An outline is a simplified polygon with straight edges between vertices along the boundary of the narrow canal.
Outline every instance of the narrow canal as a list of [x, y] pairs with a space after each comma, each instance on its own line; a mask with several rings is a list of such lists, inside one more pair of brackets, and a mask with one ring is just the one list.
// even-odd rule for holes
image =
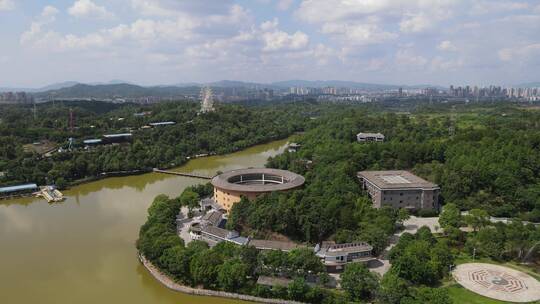
[[[190, 296], [168, 290], [152, 278], [138, 262], [134, 245], [140, 226], [145, 222], [147, 209], [155, 196], [162, 193], [173, 197], [179, 195], [185, 187], [204, 181], [185, 177], [153, 173], [142, 175], [107, 179], [75, 187], [65, 193], [67, 200], [59, 204], [50, 205], [43, 200], [31, 198], [6, 201], [0, 201], [0, 302], [7, 304], [44, 304], [127, 303], [131, 304], [144, 303], [208, 303], [212, 304], [233, 303], [238, 301], [218, 298]], [[216, 172], [247, 167], [263, 167], [268, 157], [284, 152], [286, 139], [254, 147], [228, 155], [196, 159], [175, 170], [211, 175]]]

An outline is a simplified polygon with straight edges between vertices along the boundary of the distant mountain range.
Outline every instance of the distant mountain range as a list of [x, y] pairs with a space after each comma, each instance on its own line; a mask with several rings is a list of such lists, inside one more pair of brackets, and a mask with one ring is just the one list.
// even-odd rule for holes
[[78, 83], [72, 86], [66, 87], [34, 93], [34, 96], [39, 99], [48, 99], [49, 97], [64, 98], [93, 98], [100, 99], [123, 98], [137, 98], [150, 96], [159, 97], [174, 97], [189, 94], [198, 94], [201, 88], [194, 86], [187, 87], [171, 86], [161, 86], [145, 87], [137, 85], [125, 83], [111, 84], [103, 84], [91, 85]]
[[[58, 83], [39, 88], [0, 88], [0, 92], [5, 91], [24, 91], [32, 94], [39, 99], [48, 99], [49, 97], [64, 98], [94, 98], [98, 99], [119, 98], [134, 98], [150, 96], [161, 97], [174, 97], [184, 95], [198, 94], [201, 87], [206, 86], [214, 87], [217, 92], [219, 89], [236, 88], [240, 88], [251, 89], [255, 88], [284, 89], [291, 87], [309, 87], [313, 88], [332, 87], [344, 87], [367, 90], [389, 90], [401, 88], [410, 89], [433, 87], [444, 89], [444, 87], [429, 84], [411, 85], [380, 84], [349, 81], [331, 80], [319, 80], [315, 81], [301, 80], [292, 80], [269, 83], [260, 83], [224, 80], [216, 82], [206, 83], [182, 83], [171, 85], [141, 86], [120, 80], [113, 80], [108, 82], [85, 84], [73, 81]], [[515, 87], [540, 87], [540, 82], [533, 82], [518, 85]]]

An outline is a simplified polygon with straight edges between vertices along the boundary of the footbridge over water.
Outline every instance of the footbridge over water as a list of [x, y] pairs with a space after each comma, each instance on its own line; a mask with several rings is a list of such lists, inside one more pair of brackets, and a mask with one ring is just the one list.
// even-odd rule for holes
[[179, 172], [176, 171], [162, 170], [154, 167], [153, 172], [165, 174], [181, 176], [188, 177], [203, 179], [207, 180], [211, 180], [213, 178], [212, 177], [200, 174], [195, 173], [191, 173]]

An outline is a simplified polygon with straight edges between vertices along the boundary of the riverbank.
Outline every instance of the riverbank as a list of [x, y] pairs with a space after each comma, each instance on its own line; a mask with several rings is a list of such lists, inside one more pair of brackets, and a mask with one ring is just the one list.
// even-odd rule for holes
[[286, 300], [264, 298], [228, 292], [194, 288], [179, 284], [165, 274], [164, 274], [154, 265], [143, 256], [139, 254], [139, 260], [146, 269], [155, 279], [168, 288], [175, 291], [192, 295], [203, 296], [209, 296], [227, 298], [236, 299], [238, 300], [272, 304], [301, 304], [301, 302], [290, 301]]
[[[124, 177], [140, 175], [154, 172], [154, 168], [146, 168], [142, 169], [137, 169], [129, 171], [103, 172], [96, 176], [92, 176], [81, 179], [75, 180], [69, 183], [69, 184], [61, 190], [65, 190], [77, 186], [113, 177]], [[295, 132], [283, 138], [266, 140], [246, 147], [236, 149], [220, 154], [215, 153], [215, 152], [204, 155], [196, 155], [185, 159], [184, 162], [170, 166], [164, 166], [159, 169], [166, 170], [173, 170], [181, 167], [187, 164], [191, 160], [208, 157], [215, 156], [225, 155], [238, 152], [253, 147], [270, 143], [275, 141], [286, 140], [290, 138], [295, 135], [299, 134], [299, 132]], [[21, 197], [28, 197], [32, 194]]]
[[[251, 303], [232, 298], [199, 296], [175, 291], [166, 287], [152, 276], [138, 260], [135, 243], [139, 236], [139, 229], [148, 217], [147, 211], [155, 197], [162, 194], [177, 198], [185, 188], [206, 182], [196, 179], [170, 175], [148, 173], [144, 174], [109, 178], [80, 185], [65, 191], [66, 201], [61, 204], [47, 204], [42, 199], [32, 198], [0, 201], [0, 242], [3, 246], [0, 262], [0, 291], [2, 303], [79, 304], [115, 304], [119, 303], [140, 304], [156, 303], [163, 304], [228, 304]], [[211, 175], [219, 171], [223, 172], [241, 167], [263, 167], [268, 158], [286, 151], [287, 139], [274, 142], [255, 146], [232, 154], [193, 159], [175, 170], [182, 172], [192, 172], [204, 175]], [[57, 259], [68, 254], [69, 259]], [[54, 244], [49, 247], [42, 244]]]

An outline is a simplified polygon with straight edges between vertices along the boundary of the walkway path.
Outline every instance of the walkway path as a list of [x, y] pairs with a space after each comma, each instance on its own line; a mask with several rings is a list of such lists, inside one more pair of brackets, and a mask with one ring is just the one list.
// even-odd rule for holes
[[368, 263], [368, 268], [370, 268], [370, 271], [380, 274], [382, 276], [387, 272], [388, 272], [391, 266], [388, 255], [390, 251], [397, 243], [401, 235], [406, 232], [413, 234], [416, 233], [419, 228], [423, 226], [427, 226], [433, 232], [438, 232], [439, 228], [438, 223], [438, 217], [425, 218], [412, 216], [403, 223], [404, 229], [394, 234], [390, 239], [389, 245], [384, 249], [379, 258]]
[[166, 174], [173, 175], [189, 177], [210, 180], [212, 179], [212, 177], [200, 174], [192, 173], [187, 173], [175, 171], [163, 170], [156, 168], [155, 169], [154, 167], [153, 172]]

